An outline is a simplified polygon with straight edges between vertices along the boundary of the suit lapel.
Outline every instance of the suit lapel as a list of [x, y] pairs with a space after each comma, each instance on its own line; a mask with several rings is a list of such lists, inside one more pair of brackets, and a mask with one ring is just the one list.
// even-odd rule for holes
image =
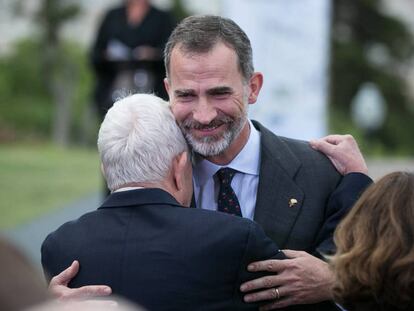
[[287, 241], [291, 231], [300, 212], [304, 198], [304, 193], [295, 183], [294, 178], [301, 165], [301, 163], [284, 142], [279, 138], [257, 122], [253, 121], [255, 126], [261, 133], [261, 153], [260, 174], [254, 219], [257, 222], [262, 226], [267, 235], [275, 241], [279, 247], [283, 248]]

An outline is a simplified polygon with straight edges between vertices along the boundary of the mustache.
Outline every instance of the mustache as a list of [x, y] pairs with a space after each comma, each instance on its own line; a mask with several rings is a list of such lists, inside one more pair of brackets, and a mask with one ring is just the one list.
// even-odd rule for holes
[[183, 128], [188, 129], [195, 129], [199, 130], [217, 127], [224, 124], [230, 123], [234, 121], [233, 119], [227, 116], [222, 116], [214, 119], [209, 123], [207, 124], [203, 124], [196, 121], [192, 119], [187, 119], [183, 121], [182, 126]]

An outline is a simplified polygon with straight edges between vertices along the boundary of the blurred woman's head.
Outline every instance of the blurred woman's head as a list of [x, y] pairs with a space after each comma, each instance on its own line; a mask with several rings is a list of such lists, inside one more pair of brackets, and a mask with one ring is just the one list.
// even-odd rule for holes
[[347, 309], [352, 310], [414, 310], [414, 173], [396, 172], [385, 176], [367, 189], [347, 216], [339, 225], [335, 234], [335, 240], [337, 247], [337, 252], [332, 261], [336, 277], [336, 284], [333, 290], [335, 299]]
[[45, 301], [49, 298], [45, 281], [39, 272], [25, 256], [13, 245], [4, 239], [0, 237], [0, 310], [17, 311], [22, 310], [26, 308]]

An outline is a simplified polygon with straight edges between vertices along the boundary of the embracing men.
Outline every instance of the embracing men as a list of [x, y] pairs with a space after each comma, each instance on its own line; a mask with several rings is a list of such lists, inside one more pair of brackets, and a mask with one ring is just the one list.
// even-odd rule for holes
[[[171, 35], [165, 50], [166, 84], [172, 111], [187, 141], [195, 154], [193, 169], [194, 175], [194, 205], [198, 208], [229, 212], [255, 221], [263, 228], [265, 233], [281, 248], [289, 259], [257, 262], [249, 266], [249, 271], [266, 271], [273, 274], [255, 279], [242, 285], [240, 289], [248, 294], [243, 298], [248, 302], [270, 300], [264, 309], [279, 308], [297, 304], [301, 310], [335, 310], [335, 305], [329, 302], [332, 276], [328, 266], [321, 258], [324, 254], [334, 252], [335, 247], [332, 238], [335, 227], [369, 179], [364, 174], [346, 174], [350, 172], [367, 172], [358, 152], [346, 138], [330, 137], [322, 141], [315, 142], [315, 147], [322, 148], [334, 157], [338, 168], [345, 167], [343, 180], [326, 157], [312, 149], [308, 143], [276, 136], [257, 122], [248, 120], [247, 116], [248, 104], [255, 104], [263, 83], [263, 74], [253, 71], [251, 43], [245, 33], [231, 20], [215, 16], [192, 16], [180, 23]], [[221, 190], [225, 187], [237, 204], [229, 206], [223, 203]], [[219, 170], [224, 167], [231, 169], [225, 179], [230, 179], [231, 186], [225, 186]]]

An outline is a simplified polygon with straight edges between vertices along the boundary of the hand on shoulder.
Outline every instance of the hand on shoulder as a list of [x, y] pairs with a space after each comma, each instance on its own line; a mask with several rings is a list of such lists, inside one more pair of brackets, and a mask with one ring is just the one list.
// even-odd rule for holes
[[59, 274], [53, 277], [50, 282], [49, 287], [49, 291], [52, 295], [56, 299], [65, 301], [73, 299], [87, 299], [93, 297], [101, 297], [110, 295], [112, 291], [109, 286], [101, 285], [93, 285], [85, 286], [78, 288], [69, 288], [68, 285], [71, 279], [75, 277], [79, 270], [79, 261], [74, 261], [70, 266]]
[[365, 161], [356, 141], [352, 135], [329, 135], [319, 139], [311, 140], [309, 143], [312, 148], [321, 152], [327, 156], [338, 171], [343, 175], [350, 173], [357, 172], [368, 175], [368, 169]]

